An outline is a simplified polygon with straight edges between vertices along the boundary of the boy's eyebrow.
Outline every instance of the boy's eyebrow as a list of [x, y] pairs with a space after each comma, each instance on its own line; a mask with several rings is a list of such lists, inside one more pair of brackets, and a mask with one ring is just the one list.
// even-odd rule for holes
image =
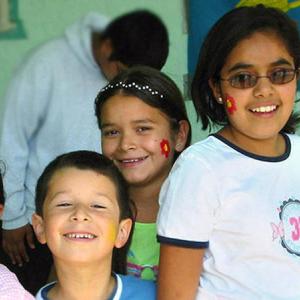
[[[146, 119], [135, 120], [130, 123], [136, 124], [140, 124], [149, 123], [154, 124], [156, 123], [152, 120], [148, 118], [144, 118]], [[104, 123], [102, 124], [101, 125], [101, 129], [108, 127], [114, 126], [117, 124], [113, 123]]]
[[[61, 190], [63, 191], [59, 191], [54, 194], [50, 199], [52, 200], [61, 194], [66, 194], [70, 192], [67, 190]], [[109, 201], [113, 201], [113, 199], [112, 199], [106, 194], [99, 192], [94, 193], [98, 196], [102, 197], [106, 197], [104, 198], [111, 200]]]
[[[237, 63], [228, 70], [228, 72], [231, 72], [240, 69], [245, 69], [253, 67], [255, 65], [244, 63]], [[292, 66], [292, 64], [287, 60], [283, 58], [279, 58], [279, 59], [272, 63], [271, 64], [272, 67], [283, 65], [287, 65]]]
[[98, 192], [95, 194], [101, 197], [103, 197], [111, 201], [112, 202], [114, 202], [114, 200], [112, 199], [106, 194], [99, 192]]
[[61, 194], [65, 194], [69, 192], [66, 190], [61, 190], [63, 191], [59, 191], [54, 194], [50, 199], [52, 200], [53, 199], [59, 195]]

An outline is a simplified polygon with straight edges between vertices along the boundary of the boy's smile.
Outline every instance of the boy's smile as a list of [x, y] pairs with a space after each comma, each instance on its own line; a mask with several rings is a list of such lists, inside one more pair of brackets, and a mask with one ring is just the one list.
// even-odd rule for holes
[[69, 232], [71, 233], [68, 233], [64, 234], [64, 238], [65, 237], [72, 240], [92, 240], [96, 238], [97, 236], [93, 234], [89, 233]]

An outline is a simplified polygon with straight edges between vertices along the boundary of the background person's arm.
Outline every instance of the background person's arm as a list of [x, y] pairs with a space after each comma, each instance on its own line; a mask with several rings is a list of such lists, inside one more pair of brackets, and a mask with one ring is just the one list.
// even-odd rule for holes
[[[30, 156], [32, 152], [32, 145], [47, 112], [48, 95], [51, 88], [51, 72], [50, 74], [46, 55], [42, 51], [38, 51], [26, 61], [16, 70], [8, 88], [5, 99], [6, 105], [3, 119], [0, 143], [0, 160], [5, 164], [5, 170], [3, 175], [3, 179], [5, 194], [5, 206], [2, 221], [3, 232], [2, 245], [4, 250], [10, 257], [13, 263], [21, 266], [28, 258], [26, 251], [26, 242], [30, 248], [34, 248], [33, 233], [30, 224], [29, 208], [26, 203], [25, 192], [28, 187], [26, 180], [28, 176], [28, 168]], [[31, 200], [31, 207], [34, 207], [34, 194]]]

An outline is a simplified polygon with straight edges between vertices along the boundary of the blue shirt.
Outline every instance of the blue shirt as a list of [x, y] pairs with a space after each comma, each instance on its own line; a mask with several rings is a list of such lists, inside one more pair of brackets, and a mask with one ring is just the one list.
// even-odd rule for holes
[[[154, 281], [148, 281], [139, 279], [132, 276], [126, 275], [128, 276], [116, 274], [113, 276], [115, 276], [117, 283], [115, 288], [112, 294], [108, 300], [156, 300], [156, 287]], [[48, 284], [41, 288], [38, 292], [36, 296], [36, 300], [48, 300], [47, 295], [50, 289], [54, 287], [55, 282]]]

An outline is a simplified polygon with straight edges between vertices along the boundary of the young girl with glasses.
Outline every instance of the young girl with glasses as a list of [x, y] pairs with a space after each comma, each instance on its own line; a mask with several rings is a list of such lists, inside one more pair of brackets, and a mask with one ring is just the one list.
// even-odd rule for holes
[[203, 44], [192, 86], [192, 97], [197, 112], [202, 121], [204, 129], [216, 124], [222, 126], [218, 132], [190, 147], [179, 157], [161, 191], [160, 198], [161, 206], [158, 219], [158, 238], [161, 244], [158, 299], [300, 299], [300, 289], [297, 279], [300, 273], [300, 196], [299, 178], [300, 158], [300, 138], [294, 134], [298, 119], [293, 113], [300, 62], [300, 40], [296, 24], [280, 10], [259, 5], [255, 7], [244, 7], [235, 9], [225, 15], [213, 26]]

